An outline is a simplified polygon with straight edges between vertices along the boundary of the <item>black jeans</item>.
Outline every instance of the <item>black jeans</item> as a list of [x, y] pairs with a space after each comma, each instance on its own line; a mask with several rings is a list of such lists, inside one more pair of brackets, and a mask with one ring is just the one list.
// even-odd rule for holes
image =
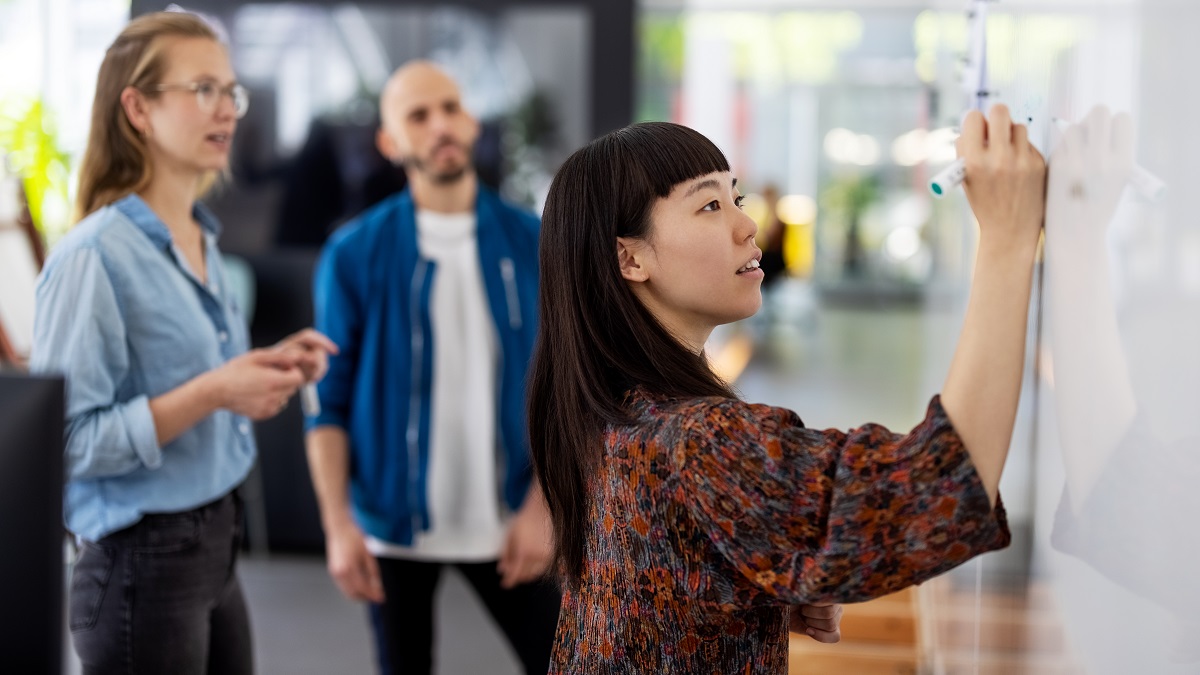
[[75, 648], [80, 657], [85, 675], [123, 674], [247, 675], [253, 672], [253, 656], [248, 615], [235, 568], [241, 533], [241, 503], [232, 493], [215, 502], [187, 512], [146, 515], [139, 523], [94, 542], [85, 542], [73, 572], [69, 597], [69, 622]]
[[554, 585], [545, 581], [526, 584], [510, 589], [501, 589], [495, 561], [480, 563], [434, 563], [378, 558], [386, 600], [379, 608], [382, 647], [391, 675], [426, 675], [432, 672], [433, 630], [433, 600], [438, 580], [444, 566], [451, 565], [463, 574], [502, 631], [519, 658], [527, 675], [544, 675], [548, 670], [559, 613], [560, 593]]

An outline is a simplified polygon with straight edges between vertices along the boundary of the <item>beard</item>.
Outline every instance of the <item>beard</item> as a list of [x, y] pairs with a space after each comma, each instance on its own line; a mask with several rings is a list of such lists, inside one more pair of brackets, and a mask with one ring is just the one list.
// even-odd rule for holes
[[473, 167], [468, 148], [455, 141], [445, 140], [434, 147], [428, 156], [433, 157], [444, 147], [449, 146], [457, 147], [462, 150], [466, 159], [461, 165], [438, 169], [433, 169], [431, 160], [413, 155], [403, 159], [400, 164], [406, 169], [416, 170], [436, 184], [443, 185], [450, 185], [463, 179]]

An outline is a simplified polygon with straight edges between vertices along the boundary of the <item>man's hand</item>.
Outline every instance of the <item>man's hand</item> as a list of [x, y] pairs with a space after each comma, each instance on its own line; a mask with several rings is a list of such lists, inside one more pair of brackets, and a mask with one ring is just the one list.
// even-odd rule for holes
[[806, 634], [818, 642], [832, 644], [841, 641], [840, 624], [843, 614], [843, 606], [839, 604], [819, 604], [815, 605], [798, 605], [791, 608], [790, 631]]
[[384, 594], [378, 564], [366, 547], [364, 538], [360, 529], [353, 523], [346, 523], [326, 531], [327, 566], [332, 579], [344, 595], [351, 600], [379, 603], [384, 602]]
[[507, 589], [537, 580], [545, 574], [553, 558], [553, 533], [551, 519], [539, 488], [535, 485], [511, 523], [497, 567], [498, 572], [501, 576], [501, 587]]

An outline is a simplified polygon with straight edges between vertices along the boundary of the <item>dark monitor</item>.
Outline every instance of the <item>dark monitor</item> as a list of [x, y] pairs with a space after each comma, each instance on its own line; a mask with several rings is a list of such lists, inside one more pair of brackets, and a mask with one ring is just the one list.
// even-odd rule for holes
[[60, 378], [0, 374], [0, 579], [6, 580], [6, 596], [0, 604], [0, 656], [5, 672], [36, 673], [62, 673], [63, 551], [64, 529], [62, 515], [64, 430], [64, 381]]

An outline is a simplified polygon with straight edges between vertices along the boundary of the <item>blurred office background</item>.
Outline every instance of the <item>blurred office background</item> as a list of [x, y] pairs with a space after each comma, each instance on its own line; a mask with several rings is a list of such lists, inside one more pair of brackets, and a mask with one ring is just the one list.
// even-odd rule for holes
[[[588, 139], [635, 120], [671, 120], [694, 126], [728, 154], [772, 264], [760, 315], [714, 334], [710, 354], [747, 399], [795, 408], [809, 426], [847, 428], [871, 420], [905, 431], [919, 420], [946, 373], [965, 305], [977, 230], [960, 192], [934, 200], [927, 179], [953, 161], [957, 122], [971, 101], [972, 3], [965, 0], [624, 0], [311, 3], [196, 0], [185, 5], [218, 21], [229, 39], [236, 71], [251, 93], [250, 112], [238, 128], [231, 180], [206, 200], [226, 224], [221, 245], [251, 307], [254, 343], [266, 345], [311, 322], [310, 279], [318, 247], [339, 224], [403, 185], [403, 176], [374, 150], [377, 94], [392, 69], [411, 57], [432, 57], [460, 80], [468, 106], [485, 124], [476, 159], [483, 179], [513, 200], [538, 210], [557, 164]], [[1139, 438], [1113, 440], [1120, 477], [1101, 482], [1089, 503], [1063, 518], [1064, 461], [1058, 413], [1047, 307], [1034, 299], [1022, 408], [1002, 489], [1015, 539], [1009, 550], [989, 555], [915, 591], [847, 611], [844, 643], [831, 648], [794, 639], [792, 673], [1200, 673], [1195, 576], [1186, 573], [1200, 534], [1163, 516], [1187, 509], [1200, 461], [1188, 441], [1200, 433], [1200, 220], [1188, 188], [1200, 178], [1190, 117], [1197, 96], [1182, 69], [1200, 55], [1191, 34], [1200, 10], [1184, 0], [1000, 0], [992, 3], [985, 33], [991, 99], [1008, 103], [1044, 153], [1059, 140], [1053, 117], [1074, 122], [1098, 103], [1133, 114], [1140, 141], [1136, 159], [1168, 184], [1166, 196], [1153, 201], [1128, 193], [1105, 235], [1119, 327], [1139, 408]], [[12, 361], [28, 353], [32, 279], [38, 264], [28, 225], [51, 247], [67, 228], [73, 174], [84, 145], [94, 80], [104, 50], [130, 15], [163, 8], [145, 0], [0, 0], [0, 65], [0, 101], [0, 321]], [[304, 457], [298, 405], [259, 427], [261, 464], [248, 485], [250, 546], [242, 566], [262, 673], [366, 673], [373, 663], [365, 611], [341, 598], [325, 574], [321, 533]], [[464, 584], [450, 575], [441, 591], [438, 660], [442, 673], [516, 673], [515, 660]], [[1063, 544], [1072, 527], [1112, 532], [1105, 547]]]

